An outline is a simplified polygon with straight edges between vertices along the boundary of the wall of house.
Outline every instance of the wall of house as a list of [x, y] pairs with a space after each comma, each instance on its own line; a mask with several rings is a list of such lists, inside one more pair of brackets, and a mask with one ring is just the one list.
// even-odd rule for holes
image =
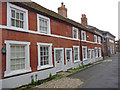
[[[26, 41], [31, 43], [30, 46], [30, 64], [32, 71], [32, 72], [36, 72], [37, 71], [38, 61], [38, 53], [37, 42], [44, 43], [52, 43], [53, 45], [52, 49], [57, 48], [64, 48], [64, 54], [65, 52], [65, 48], [73, 48], [73, 46], [80, 46], [80, 42], [76, 40], [71, 40], [59, 38], [49, 36], [45, 35], [40, 35], [29, 33], [16, 31], [8, 30], [3, 29], [2, 32], [3, 30], [2, 34], [3, 32], [2, 39], [3, 37], [2, 41], [3, 46], [6, 46], [4, 42], [5, 40], [20, 41]], [[50, 20], [51, 34], [53, 34], [61, 36], [70, 37], [72, 38], [72, 26], [63, 22], [57, 21], [59, 20], [51, 19]], [[37, 33], [37, 13], [30, 10], [28, 10], [28, 16], [29, 30], [36, 31]], [[6, 55], [2, 55], [3, 59], [4, 62], [2, 62], [3, 66], [2, 74], [2, 78], [4, 78], [4, 72], [6, 69]], [[7, 10], [6, 5], [8, 4], [4, 3], [3, 2], [3, 7], [4, 11], [3, 14], [3, 18], [7, 18], [6, 14]], [[6, 19], [2, 19], [4, 20], [3, 22], [4, 24], [2, 25], [7, 25], [7, 23]], [[64, 64], [66, 64], [65, 59], [64, 57]], [[54, 58], [53, 60], [53, 66], [54, 64]], [[79, 34], [81, 33], [79, 32], [78, 32]], [[33, 53], [34, 51], [34, 55]]]
[[[73, 28], [73, 26], [61, 21], [54, 19], [50, 17], [50, 25], [51, 35], [45, 35], [37, 33], [37, 13], [34, 11], [28, 8], [25, 9], [28, 9], [28, 25], [29, 23], [28, 29], [32, 31], [34, 31], [34, 33], [30, 32], [18, 31], [10, 29], [2, 29], [1, 31], [2, 40], [1, 38], [2, 43], [1, 43], [4, 47], [6, 46], [5, 41], [5, 40], [20, 41], [30, 42], [30, 66], [32, 70], [32, 71], [27, 73], [16, 75], [15, 75], [8, 77], [4, 77], [4, 74], [6, 70], [6, 55], [2, 55], [2, 75], [2, 79], [4, 79], [4, 87], [14, 87], [29, 83], [30, 83], [31, 74], [35, 76], [37, 72], [38, 78], [39, 79], [43, 79], [49, 76], [50, 73], [54, 74], [52, 75], [56, 74], [56, 71], [54, 67], [55, 66], [54, 57], [54, 53], [52, 53], [53, 60], [52, 58], [53, 67], [45, 69], [37, 70], [38, 62], [38, 48], [37, 43], [52, 43], [52, 48], [54, 51], [54, 48], [63, 48], [64, 50], [64, 63], [63, 70], [66, 70], [65, 49], [66, 48], [72, 48], [73, 50], [73, 46], [80, 46], [80, 40], [79, 42], [81, 32], [78, 29], [78, 38], [77, 40], [73, 39], [72, 26]], [[94, 34], [90, 33], [91, 32], [86, 32], [87, 34], [85, 35], [90, 37], [86, 38], [89, 43], [84, 42], [83, 41], [81, 45], [83, 46], [87, 46], [87, 48], [92, 49], [94, 49], [94, 47], [101, 47], [101, 51], [102, 49], [102, 45], [93, 43], [94, 41]], [[2, 8], [2, 10], [5, 12], [2, 12], [2, 21], [1, 25], [7, 25], [7, 8], [6, 3], [3, 3]], [[81, 62], [75, 63], [74, 62], [74, 57], [72, 57], [72, 61], [73, 65], [72, 68], [77, 67], [80, 63]], [[81, 47], [79, 50], [80, 60], [82, 60], [81, 49]], [[8, 81], [9, 83], [11, 84], [7, 85]], [[59, 36], [54, 36], [54, 35], [58, 35]], [[42, 15], [44, 14], [38, 13]], [[72, 52], [72, 56], [74, 56], [73, 54]], [[14, 81], [12, 82], [14, 83], [10, 83], [10, 82]], [[21, 80], [20, 81], [20, 82], [17, 81]], [[16, 83], [17, 82], [19, 83]], [[5, 86], [6, 85], [8, 86]]]
[[[2, 29], [0, 29], [0, 89], [2, 89], [2, 72], [1, 74], [2, 70]], [[1, 21], [2, 15], [2, 3], [0, 1], [0, 24], [2, 24], [2, 19]]]
[[[88, 49], [95, 49], [96, 46], [97, 48], [101, 48], [101, 56], [102, 56], [102, 44], [103, 42], [102, 42], [102, 37], [98, 35], [97, 35], [97, 40], [98, 40], [98, 36], [101, 37], [101, 44], [98, 44], [98, 42], [96, 43], [94, 42], [94, 36], [96, 34], [90, 33], [90, 32], [86, 32], [86, 41], [83, 41], [81, 43], [82, 46], [87, 46], [87, 51], [88, 51]], [[98, 50], [98, 58], [94, 58], [94, 59], [92, 59], [92, 60], [88, 59], [84, 61], [84, 64], [88, 64], [92, 62], [95, 62], [95, 61], [100, 60], [103, 58], [99, 57], [99, 50]], [[81, 57], [82, 57], [82, 54], [81, 54]], [[89, 41], [87, 42], [87, 41]], [[88, 42], [89, 42], [89, 43]], [[82, 53], [82, 52], [81, 53]], [[82, 59], [82, 58], [81, 59]]]

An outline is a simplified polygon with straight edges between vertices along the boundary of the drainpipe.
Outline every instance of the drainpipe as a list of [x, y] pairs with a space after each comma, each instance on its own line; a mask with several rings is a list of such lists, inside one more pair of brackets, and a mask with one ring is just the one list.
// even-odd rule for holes
[[81, 58], [82, 62], [81, 60], [82, 67], [83, 66], [83, 62], [82, 53], [82, 49], [81, 38], [81, 30], [80, 32], [80, 48]]
[[104, 44], [104, 37], [102, 35], [102, 50], [103, 60], [105, 56], [104, 49], [105, 51]]

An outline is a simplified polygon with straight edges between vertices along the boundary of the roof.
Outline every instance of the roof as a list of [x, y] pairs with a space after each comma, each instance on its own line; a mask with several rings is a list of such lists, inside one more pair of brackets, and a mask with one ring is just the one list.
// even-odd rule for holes
[[117, 38], [115, 36], [108, 31], [103, 31], [103, 34], [108, 34], [115, 38]]
[[75, 21], [65, 17], [55, 12], [45, 8], [38, 4], [34, 2], [13, 2], [18, 5], [26, 6], [35, 10], [38, 12], [45, 14], [47, 16], [55, 18], [67, 23], [71, 24], [77, 27], [87, 31], [90, 32], [95, 33], [93, 34], [98, 34], [93, 30], [92, 30], [89, 28], [88, 28], [85, 26]]
[[93, 26], [88, 25], [87, 27], [91, 29], [93, 29], [102, 33], [103, 34], [107, 34], [107, 33], [111, 35], [111, 36], [115, 38], [115, 36], [108, 31], [100, 30], [97, 28]]

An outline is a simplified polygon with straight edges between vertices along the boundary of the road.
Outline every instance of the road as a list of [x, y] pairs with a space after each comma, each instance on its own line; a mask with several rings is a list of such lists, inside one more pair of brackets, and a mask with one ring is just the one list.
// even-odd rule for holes
[[[80, 86], [78, 87], [80, 88], [118, 88], [118, 86], [119, 84], [120, 86], [120, 83], [118, 84], [118, 60], [118, 56], [120, 56], [120, 52], [119, 54], [116, 54], [110, 57], [106, 57], [104, 62], [102, 62], [98, 64], [92, 66], [88, 68], [78, 72], [67, 77], [73, 78], [77, 78], [83, 81], [85, 83], [83, 84]], [[120, 80], [120, 76], [119, 74], [119, 78]]]

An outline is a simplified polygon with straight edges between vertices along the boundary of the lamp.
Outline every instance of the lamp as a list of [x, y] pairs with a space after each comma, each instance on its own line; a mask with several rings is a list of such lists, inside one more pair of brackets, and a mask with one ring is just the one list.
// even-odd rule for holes
[[6, 52], [6, 48], [4, 47], [2, 47], [2, 54], [5, 54]]

